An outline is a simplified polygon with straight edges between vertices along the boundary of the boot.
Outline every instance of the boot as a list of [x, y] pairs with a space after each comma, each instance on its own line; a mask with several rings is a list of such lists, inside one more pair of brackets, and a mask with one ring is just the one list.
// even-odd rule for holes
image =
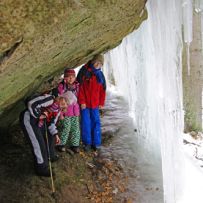
[[80, 150], [79, 146], [73, 146], [69, 148], [75, 153], [79, 153], [80, 151]]
[[85, 153], [86, 152], [90, 152], [91, 150], [91, 145], [85, 145], [84, 148]]
[[61, 152], [65, 152], [66, 150], [65, 146], [63, 145], [58, 145], [57, 148], [58, 151]]
[[60, 156], [56, 154], [55, 156], [51, 158], [51, 162], [55, 162], [58, 161], [59, 157]]
[[51, 175], [48, 167], [43, 168], [39, 167], [37, 168], [36, 169], [36, 174], [39, 176], [50, 177], [50, 175]]

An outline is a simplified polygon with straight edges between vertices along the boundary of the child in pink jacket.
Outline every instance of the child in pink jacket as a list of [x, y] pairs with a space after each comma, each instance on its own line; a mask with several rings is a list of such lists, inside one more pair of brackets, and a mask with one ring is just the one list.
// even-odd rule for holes
[[80, 111], [79, 105], [77, 100], [79, 88], [79, 84], [76, 81], [76, 75], [74, 70], [72, 69], [66, 69], [64, 72], [64, 79], [58, 86], [58, 91], [59, 95], [61, 95], [65, 93], [68, 99], [70, 104], [68, 105], [67, 110], [61, 117], [59, 131], [61, 142], [60, 146], [57, 148], [62, 152], [66, 150], [65, 145], [66, 147], [67, 142], [67, 140], [70, 147], [70, 148], [73, 152], [77, 153], [79, 152], [80, 134], [80, 125], [79, 121]]

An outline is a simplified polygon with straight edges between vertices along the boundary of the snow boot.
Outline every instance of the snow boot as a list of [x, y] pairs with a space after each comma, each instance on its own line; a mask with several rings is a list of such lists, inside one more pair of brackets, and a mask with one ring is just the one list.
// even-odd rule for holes
[[80, 150], [79, 146], [73, 146], [69, 148], [75, 153], [79, 153], [80, 151]]
[[91, 150], [91, 145], [85, 145], [84, 148], [85, 153], [86, 152], [90, 152]]

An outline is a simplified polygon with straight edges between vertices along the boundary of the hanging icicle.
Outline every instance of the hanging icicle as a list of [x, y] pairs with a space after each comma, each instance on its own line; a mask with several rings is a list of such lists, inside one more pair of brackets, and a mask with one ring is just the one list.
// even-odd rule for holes
[[195, 12], [199, 13], [203, 11], [203, 0], [195, 0]]
[[190, 73], [190, 43], [187, 42], [186, 44], [187, 56], [187, 62], [188, 70], [187, 68], [188, 73], [187, 71], [189, 77]]
[[201, 13], [200, 5], [200, 1], [202, 0], [195, 0], [195, 12], [199, 13], [200, 11]]
[[[188, 75], [190, 75], [190, 43], [192, 42], [193, 36], [193, 7], [192, 0], [183, 0], [182, 7], [183, 5], [183, 19], [184, 37], [184, 41], [187, 45], [187, 61], [188, 71]], [[197, 8], [200, 2], [196, 2]]]
[[[203, 53], [203, 11], [202, 9], [201, 16], [201, 39], [202, 51], [202, 55]], [[203, 6], [203, 3], [202, 4]]]

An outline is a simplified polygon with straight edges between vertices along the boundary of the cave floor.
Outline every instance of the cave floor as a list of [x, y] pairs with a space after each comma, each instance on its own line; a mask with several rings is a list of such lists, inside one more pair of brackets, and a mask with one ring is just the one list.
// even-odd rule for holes
[[[51, 179], [46, 177], [39, 177], [35, 175], [33, 167], [32, 154], [18, 125], [12, 129], [12, 141], [8, 144], [1, 145], [0, 150], [0, 202], [17, 202], [37, 202], [44, 203], [42, 202], [87, 203], [94, 202], [98, 203], [102, 202], [107, 203], [147, 203], [145, 202], [156, 203], [163, 202], [161, 180], [159, 180], [161, 174], [152, 177], [153, 169], [151, 165], [145, 162], [144, 164], [139, 161], [140, 154], [135, 150], [136, 144], [134, 141], [134, 134], [137, 130], [133, 128], [132, 119], [128, 115], [127, 105], [120, 96], [116, 96], [108, 93], [106, 105], [101, 119], [102, 127], [102, 148], [97, 152], [92, 152], [86, 153], [81, 149], [80, 154], [71, 155], [65, 152], [59, 153], [60, 159], [53, 163], [55, 175], [54, 182], [56, 190], [54, 196], [52, 195], [51, 184]], [[141, 169], [150, 167], [150, 172]]]

